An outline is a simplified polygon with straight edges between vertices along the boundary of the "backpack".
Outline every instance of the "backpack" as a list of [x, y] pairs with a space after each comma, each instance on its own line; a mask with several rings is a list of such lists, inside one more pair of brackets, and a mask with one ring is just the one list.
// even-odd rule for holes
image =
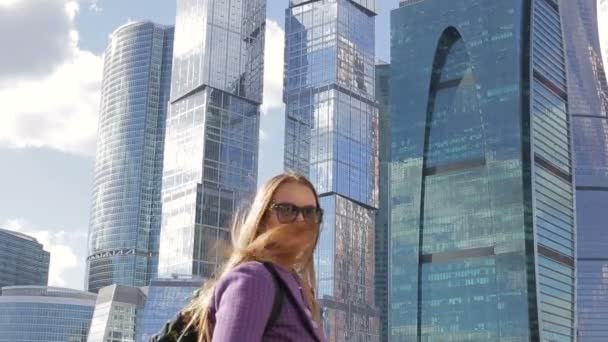
[[275, 292], [272, 309], [270, 316], [265, 328], [264, 333], [265, 334], [273, 327], [277, 320], [281, 312], [283, 301], [285, 296], [285, 292], [284, 285], [279, 276], [276, 270], [272, 264], [268, 262], [262, 263], [272, 276], [275, 286]]
[[[175, 320], [167, 322], [161, 331], [156, 335], [150, 338], [149, 342], [177, 342], [178, 338], [183, 335], [183, 336], [180, 342], [198, 342], [198, 335], [196, 331], [189, 331], [185, 333], [183, 331], [187, 325], [184, 321], [181, 313], [180, 312]], [[272, 277], [275, 287], [275, 291], [271, 313], [264, 330], [265, 335], [275, 324], [281, 312], [285, 295], [285, 290], [284, 285], [279, 276], [276, 270], [272, 264], [268, 262], [263, 262], [263, 264]]]

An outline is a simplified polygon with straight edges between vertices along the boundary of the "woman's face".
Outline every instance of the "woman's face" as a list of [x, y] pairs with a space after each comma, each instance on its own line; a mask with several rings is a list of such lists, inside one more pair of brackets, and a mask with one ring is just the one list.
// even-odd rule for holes
[[[316, 208], [317, 204], [315, 196], [312, 190], [306, 185], [296, 182], [287, 182], [280, 185], [275, 192], [271, 204], [271, 209], [273, 206], [278, 208], [269, 210], [265, 226], [268, 227], [274, 227], [283, 223], [279, 218], [279, 210], [286, 210], [284, 208], [276, 207], [282, 205], [293, 206], [300, 208]], [[301, 211], [295, 219], [295, 222], [305, 220]]]

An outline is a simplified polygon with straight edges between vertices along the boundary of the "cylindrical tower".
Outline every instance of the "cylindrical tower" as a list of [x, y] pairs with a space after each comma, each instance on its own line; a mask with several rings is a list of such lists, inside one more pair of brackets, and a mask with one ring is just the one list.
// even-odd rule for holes
[[173, 40], [173, 27], [168, 27], [149, 22], [135, 22], [124, 25], [113, 32], [105, 54], [99, 121], [95, 175], [89, 231], [89, 249], [87, 261], [87, 289], [96, 293], [100, 288], [113, 284], [132, 286], [145, 286], [157, 274], [160, 228], [160, 198], [166, 113], [169, 98]]

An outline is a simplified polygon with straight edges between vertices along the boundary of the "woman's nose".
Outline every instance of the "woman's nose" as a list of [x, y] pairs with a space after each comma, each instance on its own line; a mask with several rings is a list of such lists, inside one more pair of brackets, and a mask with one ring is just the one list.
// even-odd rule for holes
[[296, 222], [304, 221], [305, 220], [303, 216], [303, 213], [302, 212], [298, 212], [296, 219]]

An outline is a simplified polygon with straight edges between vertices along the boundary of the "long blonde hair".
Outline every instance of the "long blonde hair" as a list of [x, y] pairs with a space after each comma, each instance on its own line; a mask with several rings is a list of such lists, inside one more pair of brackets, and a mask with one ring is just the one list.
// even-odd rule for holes
[[293, 269], [299, 276], [302, 283], [304, 298], [312, 314], [313, 318], [319, 325], [321, 324], [320, 309], [314, 289], [316, 284], [313, 256], [315, 248], [319, 238], [319, 224], [312, 225], [306, 222], [300, 222], [272, 227], [264, 232], [263, 225], [270, 208], [275, 192], [281, 185], [292, 182], [307, 186], [313, 193], [319, 207], [318, 195], [314, 187], [306, 177], [292, 172], [276, 175], [259, 189], [247, 214], [240, 219], [235, 219], [232, 231], [232, 246], [229, 256], [217, 276], [206, 283], [199, 294], [182, 313], [189, 322], [185, 331], [194, 328], [198, 333], [198, 342], [210, 342], [213, 328], [210, 323], [210, 309], [213, 299], [214, 290], [218, 280], [242, 263], [249, 261], [261, 261], [272, 262]]

